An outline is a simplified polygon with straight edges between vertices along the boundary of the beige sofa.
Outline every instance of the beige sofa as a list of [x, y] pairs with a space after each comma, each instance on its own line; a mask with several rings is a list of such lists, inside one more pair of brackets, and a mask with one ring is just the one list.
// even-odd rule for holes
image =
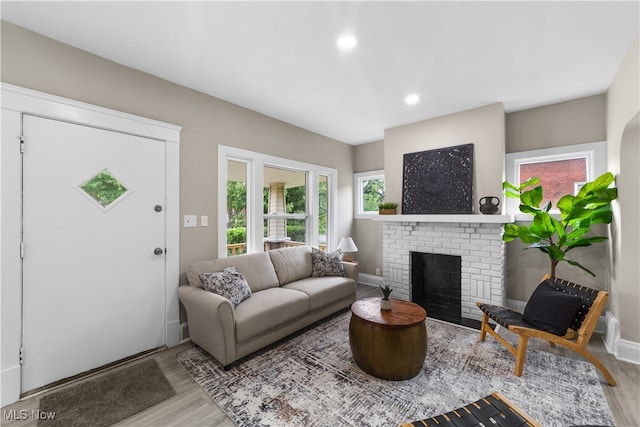
[[[179, 298], [186, 309], [190, 339], [209, 353], [226, 367], [239, 359], [329, 315], [349, 306], [355, 301], [358, 266], [352, 263], [343, 263], [345, 276], [312, 277], [312, 248], [308, 246], [299, 246], [206, 261], [195, 262], [188, 265], [186, 270], [189, 283], [178, 288]], [[234, 307], [230, 300], [204, 289], [198, 274], [212, 272], [219, 272], [232, 266], [243, 275], [250, 287], [252, 295]]]

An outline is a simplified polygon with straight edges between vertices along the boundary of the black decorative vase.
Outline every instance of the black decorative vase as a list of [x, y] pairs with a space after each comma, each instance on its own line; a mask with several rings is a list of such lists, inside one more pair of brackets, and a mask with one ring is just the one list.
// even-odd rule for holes
[[499, 210], [500, 198], [493, 196], [485, 196], [487, 197], [482, 197], [479, 201], [480, 206], [479, 209], [482, 214], [496, 214]]

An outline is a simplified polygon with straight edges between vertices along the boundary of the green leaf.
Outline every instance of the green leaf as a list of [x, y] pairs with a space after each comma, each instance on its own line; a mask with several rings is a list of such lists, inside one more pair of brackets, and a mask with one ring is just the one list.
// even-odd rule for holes
[[575, 201], [575, 197], [571, 195], [566, 195], [561, 197], [558, 201], [556, 205], [559, 210], [560, 210], [562, 219], [565, 220], [565, 218], [569, 217], [574, 207]]
[[538, 249], [548, 255], [549, 255], [549, 250], [547, 245], [533, 245], [528, 248], [533, 248]]
[[603, 241], [608, 240], [608, 238], [603, 236], [598, 236], [594, 237], [591, 237], [576, 239], [572, 241], [567, 244], [568, 248], [568, 250], [577, 247], [584, 247], [592, 245], [594, 243], [598, 243]]
[[504, 230], [502, 238], [503, 241], [508, 242], [509, 242], [515, 239], [515, 238], [519, 238], [519, 228], [516, 224], [510, 223], [503, 225], [503, 230]]
[[580, 237], [590, 231], [590, 229], [588, 228], [573, 228], [571, 232], [566, 235], [566, 240], [569, 241], [574, 240]]
[[520, 193], [516, 190], [514, 190], [510, 188], [506, 189], [505, 190], [505, 196], [511, 198], [520, 198]]
[[519, 208], [522, 213], [528, 213], [526, 214], [536, 215], [539, 211], [539, 209], [531, 207], [531, 206], [521, 204], [520, 206], [519, 204]]
[[541, 186], [538, 186], [533, 189], [522, 193], [520, 197], [522, 204], [537, 208], [542, 200], [543, 196], [543, 191]]
[[522, 242], [527, 243], [533, 243], [538, 242], [541, 240], [541, 236], [537, 234], [533, 230], [526, 226], [522, 226], [518, 227], [518, 236]]
[[548, 254], [550, 258], [555, 260], [560, 261], [564, 259], [564, 253], [557, 246], [549, 244], [542, 243], [530, 244], [530, 248], [538, 249]]
[[595, 224], [599, 223], [610, 224], [613, 219], [613, 215], [612, 210], [610, 204], [609, 204], [598, 207], [592, 211], [590, 216], [591, 224]]
[[526, 180], [518, 187], [517, 188], [519, 191], [530, 186], [536, 185], [540, 182], [540, 178], [536, 177], [531, 177]]
[[561, 261], [564, 260], [564, 252], [554, 245], [550, 245], [548, 248], [550, 257], [555, 260]]
[[571, 265], [575, 266], [583, 270], [589, 274], [594, 277], [597, 276], [593, 272], [582, 265], [580, 263], [566, 259], [563, 261], [565, 261]]
[[558, 241], [555, 243], [561, 248], [566, 238], [566, 234], [564, 225], [559, 221], [556, 219], [552, 217], [550, 217], [555, 230], [555, 232], [558, 236]]
[[508, 189], [514, 190], [518, 192], [519, 194], [519, 190], [518, 187], [512, 184], [507, 181], [504, 181], [502, 184], [503, 189], [507, 190]]
[[549, 238], [553, 236], [556, 232], [556, 228], [554, 224], [550, 215], [546, 212], [538, 212], [535, 217], [530, 227], [531, 232], [543, 238]]
[[606, 172], [592, 181], [584, 184], [578, 193], [577, 197], [582, 198], [595, 191], [602, 190], [606, 189], [615, 180], [614, 176], [610, 172]]

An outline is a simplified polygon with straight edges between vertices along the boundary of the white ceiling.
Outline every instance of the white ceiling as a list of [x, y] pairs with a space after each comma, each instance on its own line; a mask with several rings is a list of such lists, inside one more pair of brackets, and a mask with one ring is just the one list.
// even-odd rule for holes
[[[540, 2], [536, 1], [502, 2], [400, 2], [151, 2], [1, 2], [2, 19], [117, 62], [352, 145], [383, 139], [384, 129], [502, 101], [509, 112], [605, 92], [628, 49], [640, 32], [639, 1]], [[351, 32], [358, 38], [357, 48], [347, 54], [336, 49], [336, 38], [344, 32]], [[405, 95], [418, 92], [422, 100], [411, 108], [403, 103]]]

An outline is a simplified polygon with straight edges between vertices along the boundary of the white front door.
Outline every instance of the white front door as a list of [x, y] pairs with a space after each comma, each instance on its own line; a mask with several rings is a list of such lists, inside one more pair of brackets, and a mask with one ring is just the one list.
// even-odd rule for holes
[[149, 349], [165, 345], [165, 142], [43, 118], [24, 115], [23, 132], [26, 139], [23, 160], [23, 350], [22, 393]]

